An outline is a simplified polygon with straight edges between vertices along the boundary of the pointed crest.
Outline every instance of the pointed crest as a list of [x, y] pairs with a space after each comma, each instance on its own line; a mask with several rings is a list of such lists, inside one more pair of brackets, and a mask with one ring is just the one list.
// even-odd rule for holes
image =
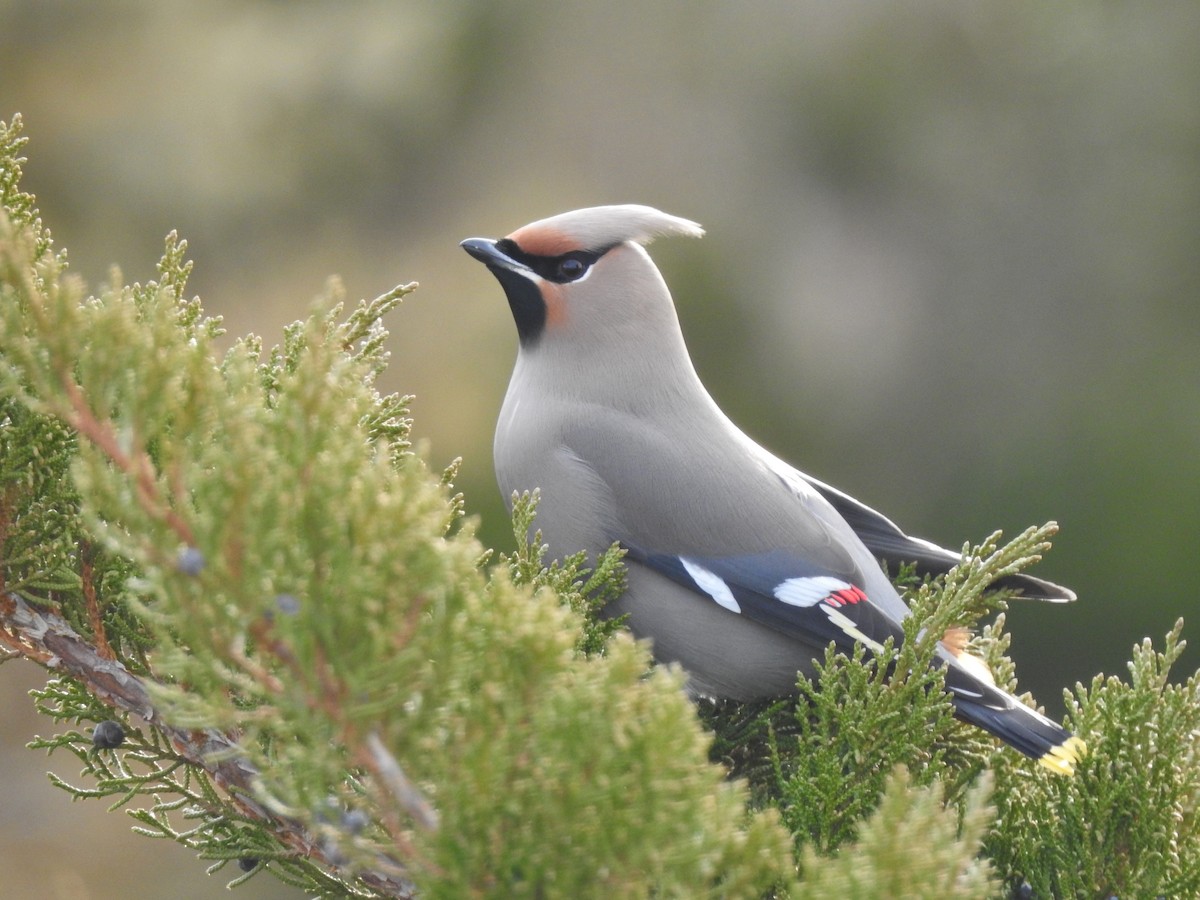
[[507, 236], [527, 252], [542, 256], [555, 256], [575, 250], [600, 250], [629, 240], [644, 245], [659, 236], [676, 235], [699, 237], [704, 231], [698, 223], [664, 213], [649, 206], [628, 204], [586, 208], [563, 213], [525, 225]]

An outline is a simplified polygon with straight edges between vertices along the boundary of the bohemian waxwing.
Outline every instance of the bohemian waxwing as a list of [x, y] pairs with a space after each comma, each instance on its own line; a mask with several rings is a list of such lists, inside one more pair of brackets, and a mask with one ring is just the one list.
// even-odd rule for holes
[[[743, 700], [794, 693], [798, 672], [808, 675], [830, 641], [847, 653], [858, 643], [875, 650], [889, 636], [902, 641], [901, 620], [910, 613], [878, 561], [916, 561], [924, 571], [945, 571], [959, 555], [906, 535], [883, 515], [786, 464], [753, 442], [724, 415], [700, 382], [688, 355], [667, 285], [642, 245], [661, 235], [701, 236], [700, 225], [645, 206], [617, 205], [572, 211], [526, 225], [498, 241], [473, 237], [461, 245], [488, 268], [504, 288], [518, 331], [520, 348], [495, 435], [495, 466], [503, 495], [539, 488], [538, 526], [555, 558], [583, 549], [595, 555], [617, 541], [627, 550], [628, 589], [610, 608], [611, 615], [626, 614], [634, 634], [651, 639], [656, 659], [681, 663], [694, 693]], [[1081, 740], [996, 687], [943, 643], [939, 648], [957, 714], [1057, 772], [1070, 774], [1083, 746]], [[1069, 601], [1072, 592], [1026, 575], [1006, 580], [1032, 596]]]

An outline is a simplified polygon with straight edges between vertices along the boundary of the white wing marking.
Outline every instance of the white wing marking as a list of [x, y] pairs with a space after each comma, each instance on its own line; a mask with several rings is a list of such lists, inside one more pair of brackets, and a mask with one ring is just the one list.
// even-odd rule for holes
[[850, 589], [852, 584], [831, 576], [789, 578], [774, 588], [774, 597], [784, 603], [799, 607], [812, 607], [835, 591]]
[[859, 630], [853, 621], [832, 606], [826, 605], [819, 607], [824, 611], [831, 621], [852, 638], [862, 643], [874, 652], [879, 652], [883, 649], [882, 645]]
[[719, 605], [736, 613], [741, 613], [740, 607], [727, 584], [716, 574], [689, 560], [681, 557], [680, 561], [690, 576], [700, 588], [706, 592]]

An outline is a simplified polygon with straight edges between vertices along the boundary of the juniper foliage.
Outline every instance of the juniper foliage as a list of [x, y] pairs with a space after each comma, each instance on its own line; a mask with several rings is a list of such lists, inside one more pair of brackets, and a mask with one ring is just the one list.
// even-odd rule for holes
[[[66, 479], [30, 475], [25, 460], [6, 452], [5, 606], [15, 615], [65, 618], [114, 665], [141, 675], [155, 715], [142, 724], [125, 716], [128, 746], [95, 754], [75, 729], [42, 746], [73, 752], [98, 781], [97, 791], [138, 809], [139, 828], [182, 839], [214, 859], [251, 859], [321, 895], [396, 895], [419, 883], [422, 896], [746, 895], [790, 880], [786, 837], [773, 814], [746, 815], [743, 789], [706, 760], [706, 740], [673, 672], [646, 677], [646, 651], [622, 635], [591, 659], [574, 651], [580, 620], [557, 602], [551, 574], [519, 588], [502, 565], [489, 571], [446, 473], [431, 470], [409, 447], [405, 398], [379, 395], [372, 384], [385, 362], [381, 319], [411, 288], [401, 287], [346, 314], [336, 286], [269, 352], [256, 337], [242, 338], [218, 359], [212, 344], [220, 329], [185, 292], [189, 267], [183, 242], [169, 237], [156, 282], [123, 286], [119, 277], [93, 297], [71, 276], [28, 205], [15, 201], [18, 137], [5, 128], [5, 217], [0, 226], [0, 348], [4, 361], [4, 432], [9, 445], [56, 460]], [[61, 721], [92, 723], [115, 717], [84, 680], [62, 677], [40, 699], [41, 709]], [[27, 523], [55, 536], [33, 552], [15, 557], [9, 535], [24, 534]], [[57, 667], [33, 638], [6, 628], [6, 646]], [[231, 793], [208, 770], [222, 760], [253, 773]], [[181, 730], [227, 737], [216, 754], [184, 745]], [[160, 725], [176, 729], [161, 741], [146, 732]], [[595, 582], [618, 583], [615, 568]]]
[[[752, 705], [688, 701], [677, 670], [651, 667], [646, 652], [601, 611], [624, 586], [620, 551], [548, 563], [533, 523], [536, 496], [514, 498], [515, 551], [496, 558], [476, 541], [450, 468], [434, 470], [410, 447], [407, 397], [380, 394], [374, 382], [387, 363], [383, 319], [414, 286], [404, 285], [348, 310], [336, 283], [273, 349], [251, 335], [216, 353], [221, 328], [187, 292], [186, 243], [169, 235], [155, 282], [125, 285], [118, 271], [94, 296], [72, 275], [20, 183], [22, 139], [19, 118], [0, 129], [0, 660], [25, 656], [53, 673], [34, 703], [62, 730], [30, 745], [75, 760], [83, 779], [52, 777], [58, 788], [128, 811], [140, 834], [183, 842], [218, 869], [237, 862], [234, 886], [267, 871], [313, 896], [795, 896], [989, 896], [1026, 881], [1042, 896], [1187, 895], [1199, 890], [1200, 706], [1196, 677], [1177, 687], [1166, 678], [1182, 644], [1178, 625], [1161, 653], [1138, 647], [1129, 684], [1100, 677], [1070, 697], [1071, 723], [1093, 748], [1074, 779], [1056, 778], [953, 718], [931, 655], [948, 626], [970, 626], [999, 611], [971, 643], [1003, 684], [1015, 689], [1000, 599], [983, 586], [1044, 553], [1054, 528], [1032, 529], [1007, 545], [988, 539], [945, 581], [909, 585], [913, 611], [902, 647], [846, 657], [830, 653], [793, 698]], [[119, 720], [124, 741], [92, 740], [99, 723]]]

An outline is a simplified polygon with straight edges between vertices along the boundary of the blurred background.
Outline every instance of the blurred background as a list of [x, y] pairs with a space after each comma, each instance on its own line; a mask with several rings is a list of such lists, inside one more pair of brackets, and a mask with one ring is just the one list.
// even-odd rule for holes
[[[415, 432], [435, 468], [463, 456], [460, 484], [485, 544], [509, 547], [508, 524], [491, 474], [491, 432], [516, 350], [516, 335], [499, 285], [456, 246], [465, 236], [499, 236], [530, 220], [584, 205], [640, 201], [705, 224], [704, 241], [666, 240], [651, 248], [673, 290], [697, 368], [726, 413], [777, 454], [889, 514], [908, 531], [953, 547], [1055, 518], [1063, 528], [1055, 550], [1035, 572], [1078, 589], [1073, 607], [1020, 604], [1009, 614], [1021, 683], [1058, 715], [1062, 689], [1099, 672], [1123, 675], [1133, 642], [1163, 635], [1180, 614], [1200, 628], [1196, 567], [1200, 488], [1200, 4], [1170, 3], [743, 2], [243, 2], [0, 0], [0, 119], [21, 111], [29, 138], [27, 184], [74, 269], [95, 287], [120, 263], [125, 280], [149, 280], [169, 229], [187, 238], [196, 267], [191, 287], [236, 336], [253, 330], [272, 344], [337, 274], [353, 302], [412, 279], [423, 285], [389, 321], [393, 361], [383, 387], [414, 395]], [[0, 669], [0, 897], [223, 897], [228, 872], [209, 879], [191, 853], [136, 837], [100, 804], [73, 804], [42, 775], [55, 764], [21, 746], [43, 730], [23, 693], [42, 679], [31, 665]], [[245, 898], [296, 896], [264, 876], [240, 891]], [[1200, 664], [1194, 647], [1177, 676]]]

